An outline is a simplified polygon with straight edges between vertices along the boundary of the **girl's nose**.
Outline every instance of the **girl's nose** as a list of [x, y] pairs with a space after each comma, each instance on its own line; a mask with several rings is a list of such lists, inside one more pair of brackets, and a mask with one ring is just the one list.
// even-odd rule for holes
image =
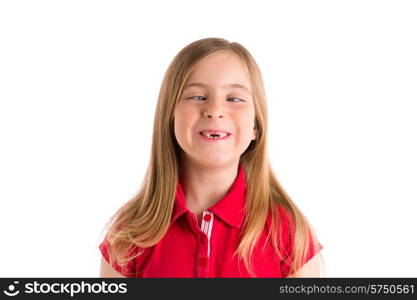
[[224, 109], [221, 103], [221, 100], [217, 99], [210, 99], [207, 103], [207, 105], [202, 109], [204, 109], [203, 116], [207, 118], [220, 118], [224, 117]]
[[208, 118], [214, 118], [212, 119], [219, 118], [223, 118], [224, 116], [224, 114], [218, 111], [212, 111], [214, 112], [208, 111], [207, 110], [204, 114], [205, 117]]

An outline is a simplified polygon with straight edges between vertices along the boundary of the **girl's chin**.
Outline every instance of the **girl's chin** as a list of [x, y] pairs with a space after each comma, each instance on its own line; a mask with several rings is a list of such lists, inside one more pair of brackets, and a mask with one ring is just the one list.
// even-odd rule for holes
[[211, 166], [223, 166], [229, 164], [229, 163], [234, 160], [230, 157], [225, 157], [224, 153], [223, 155], [219, 156], [214, 156], [210, 155], [204, 156], [199, 156], [198, 159], [200, 162], [206, 165]]

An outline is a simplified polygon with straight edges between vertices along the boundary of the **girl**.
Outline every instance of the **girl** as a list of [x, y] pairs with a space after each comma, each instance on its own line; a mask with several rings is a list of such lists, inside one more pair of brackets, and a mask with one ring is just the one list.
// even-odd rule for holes
[[238, 43], [218, 38], [206, 38], [191, 43], [179, 52], [170, 65], [164, 77], [160, 91], [155, 117], [150, 163], [139, 193], [119, 209], [107, 224], [109, 230], [99, 248], [102, 254], [101, 277], [316, 277], [322, 275], [321, 248], [312, 228], [303, 214], [280, 185], [270, 166], [267, 151], [267, 109], [265, 92], [259, 68], [248, 50]]

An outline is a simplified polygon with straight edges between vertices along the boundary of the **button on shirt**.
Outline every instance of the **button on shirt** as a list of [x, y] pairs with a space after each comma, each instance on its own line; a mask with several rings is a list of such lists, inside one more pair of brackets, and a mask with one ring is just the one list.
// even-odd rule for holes
[[[236, 178], [226, 195], [212, 206], [203, 212], [200, 225], [195, 215], [186, 207], [184, 188], [184, 179], [180, 178], [177, 188], [174, 208], [170, 225], [165, 235], [158, 243], [151, 247], [143, 249], [136, 247], [129, 253], [136, 253], [140, 250], [144, 250], [142, 254], [129, 262], [126, 269], [122, 270], [120, 266], [113, 263], [113, 268], [126, 277], [213, 277], [250, 277], [243, 261], [232, 256], [238, 245], [238, 239], [244, 219], [245, 213], [244, 209], [246, 189], [244, 167], [240, 164]], [[253, 253], [253, 267], [257, 277], [288, 277], [290, 266], [277, 258], [271, 243], [267, 243], [266, 247], [262, 249], [267, 233], [265, 227]], [[287, 253], [291, 253], [291, 243], [288, 232], [288, 227], [291, 220], [288, 214], [282, 206], [277, 206], [281, 222], [284, 245]], [[108, 242], [105, 237], [99, 248], [104, 258], [109, 262], [108, 249]], [[306, 262], [316, 254], [311, 244]], [[270, 222], [270, 216], [268, 216], [266, 227]]]

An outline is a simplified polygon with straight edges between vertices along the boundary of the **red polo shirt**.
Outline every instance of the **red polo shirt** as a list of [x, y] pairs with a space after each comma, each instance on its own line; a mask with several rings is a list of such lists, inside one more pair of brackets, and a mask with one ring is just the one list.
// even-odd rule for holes
[[[238, 244], [238, 238], [244, 219], [244, 206], [246, 186], [243, 166], [239, 165], [238, 175], [226, 195], [211, 207], [202, 213], [200, 224], [196, 217], [186, 206], [184, 191], [185, 181], [181, 178], [177, 188], [175, 204], [170, 225], [165, 235], [156, 245], [144, 249], [144, 253], [131, 261], [124, 271], [119, 265], [113, 264], [113, 268], [127, 277], [250, 277], [243, 262], [232, 256]], [[267, 232], [265, 227], [255, 248], [253, 256], [253, 267], [257, 277], [288, 277], [289, 266], [276, 258], [271, 242], [267, 244], [266, 248], [262, 249]], [[277, 206], [281, 220], [284, 245], [287, 253], [291, 253], [291, 245], [288, 230], [290, 219], [289, 215], [282, 206]], [[106, 237], [99, 247], [104, 258], [109, 262], [108, 251], [108, 242]], [[316, 254], [311, 244], [306, 262]], [[130, 253], [137, 253], [139, 247], [134, 247]], [[269, 215], [266, 226], [270, 225]]]

